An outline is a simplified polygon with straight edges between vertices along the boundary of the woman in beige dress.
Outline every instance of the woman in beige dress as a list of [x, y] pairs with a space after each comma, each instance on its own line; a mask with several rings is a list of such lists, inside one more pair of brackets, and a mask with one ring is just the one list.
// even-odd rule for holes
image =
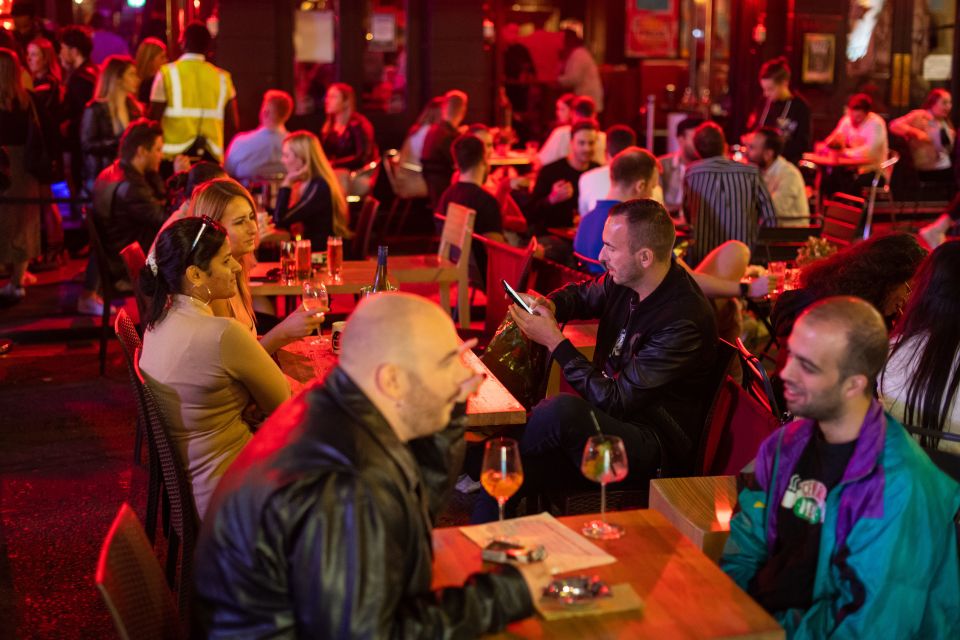
[[189, 218], [175, 222], [161, 233], [154, 253], [140, 276], [140, 284], [151, 303], [143, 321], [146, 328], [140, 366], [147, 384], [157, 397], [169, 422], [170, 434], [191, 483], [198, 515], [202, 519], [217, 483], [252, 436], [247, 419], [251, 406], [268, 415], [290, 396], [289, 385], [279, 368], [256, 341], [247, 328], [231, 318], [215, 316], [212, 305], [238, 295], [237, 276], [242, 269], [233, 256], [230, 241], [223, 227], [208, 218]]

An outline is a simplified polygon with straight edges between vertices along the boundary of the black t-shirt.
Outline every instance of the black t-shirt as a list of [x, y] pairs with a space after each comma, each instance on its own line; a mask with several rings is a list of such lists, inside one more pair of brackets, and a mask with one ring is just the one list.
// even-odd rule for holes
[[812, 597], [818, 562], [822, 525], [825, 515], [827, 493], [839, 483], [855, 448], [857, 440], [841, 444], [828, 444], [818, 428], [791, 474], [789, 485], [778, 508], [777, 540], [772, 555], [750, 583], [749, 592], [759, 604], [772, 613], [793, 609], [807, 610], [812, 604]]
[[764, 126], [775, 128], [780, 132], [784, 139], [784, 145], [782, 154], [786, 159], [795, 164], [801, 159], [803, 153], [811, 150], [811, 111], [805, 100], [797, 94], [793, 94], [790, 99], [771, 102], [768, 108], [766, 99], [761, 97], [747, 121], [747, 130], [752, 131]]
[[427, 185], [430, 205], [434, 207], [433, 211], [438, 211], [436, 206], [445, 190], [449, 187], [454, 171], [454, 162], [451, 149], [452, 144], [459, 134], [458, 129], [449, 122], [445, 120], [432, 125], [425, 136], [421, 157], [422, 173], [424, 180]]
[[[547, 227], [571, 227], [577, 210], [579, 177], [586, 171], [600, 165], [591, 161], [585, 169], [579, 170], [570, 165], [565, 157], [542, 167], [537, 177], [530, 201], [524, 212], [532, 232], [541, 235]], [[573, 194], [570, 199], [554, 204], [549, 203], [549, 197], [556, 182], [564, 180], [572, 184]]]
[[[476, 184], [464, 182], [456, 182], [447, 188], [442, 195], [437, 209], [442, 215], [446, 215], [448, 203], [455, 203], [476, 211], [476, 215], [474, 223], [474, 233], [480, 235], [491, 233], [502, 233], [503, 229], [500, 208], [496, 198]], [[473, 241], [471, 251], [473, 262], [479, 272], [477, 275], [478, 281], [483, 282], [486, 272], [486, 258], [485, 249], [481, 243]]]

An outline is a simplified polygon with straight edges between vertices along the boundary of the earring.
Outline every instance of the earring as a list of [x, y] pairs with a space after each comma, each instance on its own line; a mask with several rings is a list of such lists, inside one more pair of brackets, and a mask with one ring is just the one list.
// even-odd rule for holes
[[[200, 301], [204, 304], [209, 306], [209, 304], [212, 300], [212, 293], [208, 285], [204, 284], [204, 286], [207, 292], [207, 299], [203, 300], [196, 296], [192, 296], [196, 299]], [[198, 284], [194, 284], [192, 289], [196, 290], [199, 285]]]

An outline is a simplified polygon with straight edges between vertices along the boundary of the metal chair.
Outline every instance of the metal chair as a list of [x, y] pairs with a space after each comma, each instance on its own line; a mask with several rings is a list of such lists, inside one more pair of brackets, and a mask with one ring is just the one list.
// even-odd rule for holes
[[124, 502], [113, 522], [101, 548], [94, 580], [112, 617], [119, 635], [124, 640], [160, 640], [187, 638], [184, 628], [178, 625], [180, 619], [171, 593], [164, 581], [162, 570], [153, 552], [152, 543], [147, 539], [134, 511]]
[[[869, 238], [871, 234], [875, 205], [878, 191], [881, 190], [879, 183], [882, 178], [889, 175], [889, 171], [899, 162], [901, 156], [897, 152], [891, 151], [887, 160], [881, 163], [875, 172], [870, 186], [866, 209], [866, 217], [863, 230], [863, 239]], [[889, 194], [889, 179], [882, 189], [885, 193]]]
[[853, 244], [862, 236], [861, 231], [864, 227], [864, 223], [866, 215], [866, 203], [863, 198], [839, 193], [832, 195], [832, 200], [824, 201], [824, 218], [821, 236], [842, 249]]

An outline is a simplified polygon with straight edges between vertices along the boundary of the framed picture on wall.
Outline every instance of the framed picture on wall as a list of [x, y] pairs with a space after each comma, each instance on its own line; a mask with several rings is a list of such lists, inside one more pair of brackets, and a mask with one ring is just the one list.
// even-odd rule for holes
[[833, 84], [834, 78], [836, 47], [836, 38], [834, 34], [816, 33], [803, 33], [803, 52], [801, 82], [805, 84]]

